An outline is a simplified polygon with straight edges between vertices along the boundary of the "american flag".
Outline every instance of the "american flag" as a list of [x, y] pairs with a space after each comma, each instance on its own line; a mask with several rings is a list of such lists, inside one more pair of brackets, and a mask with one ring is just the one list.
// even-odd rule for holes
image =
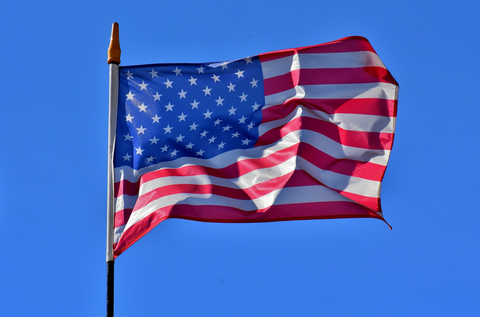
[[232, 61], [196, 64], [160, 64], [120, 67], [119, 77], [119, 100], [114, 151], [115, 240], [114, 253], [115, 258], [160, 222], [168, 218], [178, 218], [216, 222], [259, 222], [285, 220], [360, 217], [383, 218], [380, 203], [381, 183], [389, 157], [394, 135], [398, 86], [367, 40], [362, 37], [349, 37], [334, 42], [308, 47], [278, 51]]

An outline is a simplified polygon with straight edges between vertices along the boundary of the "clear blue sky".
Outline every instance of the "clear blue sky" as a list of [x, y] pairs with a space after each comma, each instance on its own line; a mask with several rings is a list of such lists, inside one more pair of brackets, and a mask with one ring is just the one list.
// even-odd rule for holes
[[169, 62], [204, 62], [235, 59], [279, 49], [317, 44], [352, 35], [366, 36], [400, 85], [397, 127], [392, 156], [384, 179], [382, 197], [384, 214], [394, 231], [377, 219], [317, 220], [254, 224], [217, 224], [167, 219], [118, 258], [116, 262], [115, 316], [477, 316], [480, 308], [480, 211], [478, 196], [480, 116], [478, 52], [480, 48], [480, 4], [464, 1], [320, 1], [316, 0], [276, 1], [44, 1], [5, 1], [0, 4], [1, 115], [0, 136], [0, 242], [0, 316], [105, 316], [105, 273], [108, 85], [107, 50], [112, 22], [119, 22], [123, 65]]

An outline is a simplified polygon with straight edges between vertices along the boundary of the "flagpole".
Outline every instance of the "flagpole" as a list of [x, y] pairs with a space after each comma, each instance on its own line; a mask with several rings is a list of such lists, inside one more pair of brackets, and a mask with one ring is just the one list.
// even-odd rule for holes
[[106, 253], [107, 269], [107, 298], [106, 302], [107, 310], [106, 317], [114, 317], [114, 259], [113, 254], [114, 232], [114, 198], [113, 187], [114, 183], [113, 174], [113, 154], [116, 131], [116, 123], [118, 103], [119, 75], [120, 56], [121, 52], [119, 42], [119, 32], [118, 23], [114, 22], [112, 26], [112, 30], [110, 44], [108, 50], [109, 78], [109, 117], [108, 140], [108, 155], [107, 208], [107, 249]]

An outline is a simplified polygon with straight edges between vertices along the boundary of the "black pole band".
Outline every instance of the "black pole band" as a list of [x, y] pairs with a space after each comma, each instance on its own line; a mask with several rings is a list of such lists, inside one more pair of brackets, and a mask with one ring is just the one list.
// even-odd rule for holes
[[107, 261], [107, 298], [106, 302], [107, 306], [107, 312], [106, 316], [109, 317], [114, 317], [114, 265], [115, 261]]

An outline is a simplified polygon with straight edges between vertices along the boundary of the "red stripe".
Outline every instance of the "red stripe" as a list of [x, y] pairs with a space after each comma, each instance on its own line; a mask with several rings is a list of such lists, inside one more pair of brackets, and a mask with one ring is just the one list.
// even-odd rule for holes
[[298, 85], [313, 85], [336, 84], [376, 83], [381, 82], [392, 83], [393, 78], [386, 68], [376, 67], [364, 67], [362, 68], [351, 68], [329, 69], [307, 69], [295, 70], [285, 74], [270, 78], [264, 80], [264, 92], [266, 96], [286, 91], [293, 88]]
[[129, 208], [131, 209], [126, 209], [120, 210], [115, 213], [114, 222], [114, 228], [116, 228], [120, 226], [125, 225], [128, 221], [133, 210], [133, 209]]
[[310, 109], [323, 111], [328, 114], [340, 113], [359, 114], [373, 115], [395, 117], [396, 115], [396, 103], [394, 100], [376, 99], [370, 98], [372, 99], [292, 99], [285, 103], [276, 106], [272, 106], [262, 111], [262, 123], [281, 119], [287, 117], [300, 104]]
[[[304, 203], [292, 205], [286, 205], [272, 206], [265, 212], [247, 212], [226, 206], [199, 206], [181, 205], [169, 206], [158, 210], [150, 214], [125, 231], [122, 235], [120, 241], [114, 245], [114, 256], [115, 258], [146, 234], [157, 225], [164, 220], [168, 218], [175, 218], [209, 222], [228, 223], [232, 222], [237, 223], [265, 222], [295, 220], [350, 218], [375, 218], [383, 220], [383, 218], [371, 210], [361, 205], [350, 202], [319, 202], [315, 203]], [[295, 208], [295, 216], [292, 216], [292, 208]]]
[[261, 62], [272, 60], [285, 57], [290, 56], [296, 53], [339, 53], [343, 52], [364, 51], [368, 51], [375, 52], [373, 48], [367, 39], [359, 36], [351, 36], [353, 37], [348, 37], [334, 41], [318, 45], [308, 46], [299, 48], [280, 50], [262, 54], [258, 55]]
[[381, 212], [380, 198], [368, 197], [348, 192], [332, 189], [336, 191], [342, 195], [372, 210], [376, 211]]
[[120, 181], [115, 183], [114, 186], [114, 197], [118, 197], [122, 195], [127, 195], [134, 196], [138, 194], [140, 186], [140, 182], [131, 183], [130, 181], [126, 180], [122, 180]]
[[390, 149], [392, 141], [393, 134], [389, 133], [369, 132], [353, 131], [345, 130], [332, 123], [308, 117], [300, 117], [292, 120], [282, 126], [270, 130], [260, 136], [256, 144], [256, 146], [271, 144], [281, 139], [286, 135], [291, 132], [299, 130], [309, 130], [320, 133], [333, 140], [343, 145], [362, 148], [373, 149]]

